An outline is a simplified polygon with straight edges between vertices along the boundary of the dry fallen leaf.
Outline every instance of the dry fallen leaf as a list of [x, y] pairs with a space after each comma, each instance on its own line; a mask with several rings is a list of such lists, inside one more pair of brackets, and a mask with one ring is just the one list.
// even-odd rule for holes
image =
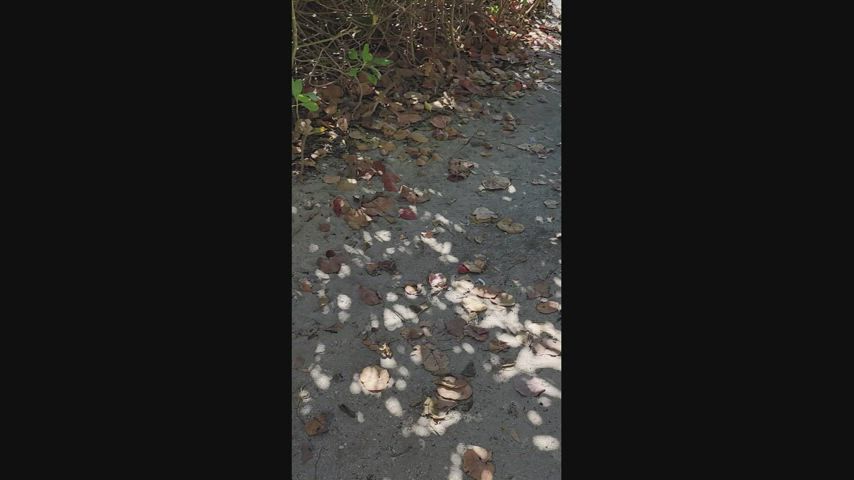
[[[495, 469], [494, 465], [487, 460], [491, 457], [478, 452], [473, 449], [468, 449], [463, 456], [463, 471], [468, 475], [476, 480], [493, 480]], [[480, 449], [484, 451], [486, 449]]]
[[489, 342], [488, 347], [489, 351], [493, 353], [498, 353], [505, 350], [509, 348], [508, 344], [502, 341], [494, 339]]
[[400, 191], [400, 198], [404, 199], [411, 204], [417, 204], [425, 202], [430, 199], [428, 194], [419, 193], [415, 190], [403, 184]]
[[559, 202], [552, 200], [547, 200], [545, 201], [544, 202], [545, 206], [548, 208], [554, 209], [558, 207], [558, 204]]
[[395, 203], [393, 199], [389, 197], [383, 196], [377, 196], [377, 197], [367, 202], [362, 202], [362, 207], [368, 209], [372, 209], [378, 211], [385, 212], [389, 212], [393, 210]]
[[523, 224], [517, 223], [513, 223], [512, 219], [508, 217], [501, 220], [495, 225], [501, 230], [511, 234], [517, 234], [522, 232], [525, 228]]
[[423, 334], [422, 330], [418, 327], [408, 327], [401, 330], [400, 334], [404, 339], [409, 340], [420, 338]]
[[309, 460], [314, 456], [311, 446], [307, 443], [303, 443], [301, 446], [301, 458], [302, 464]]
[[438, 375], [447, 374], [448, 360], [447, 356], [433, 345], [428, 344], [416, 346], [416, 350], [422, 359], [422, 366], [427, 370], [434, 374]]
[[482, 298], [492, 299], [502, 292], [502, 291], [494, 287], [488, 286], [477, 286], [471, 291], [476, 295]]
[[370, 305], [376, 305], [382, 303], [382, 301], [376, 291], [362, 286], [360, 285], [358, 288], [358, 296], [365, 304]]
[[416, 220], [417, 216], [411, 209], [407, 208], [400, 208], [399, 211], [399, 217], [406, 220]]
[[487, 304], [480, 300], [478, 297], [468, 296], [462, 299], [462, 305], [467, 311], [475, 313], [484, 312], [487, 308]]
[[482, 342], [487, 340], [489, 336], [489, 330], [485, 328], [469, 325], [467, 325], [464, 330], [465, 335], [469, 336], [474, 339]]
[[558, 302], [550, 300], [550, 301], [543, 302], [536, 304], [536, 309], [539, 313], [546, 314], [554, 313], [560, 309], [560, 305]]
[[476, 165], [472, 162], [465, 161], [458, 159], [453, 159], [449, 161], [449, 174], [448, 180], [456, 182], [464, 179], [470, 175], [472, 169]]
[[505, 292], [502, 292], [492, 299], [493, 303], [503, 306], [508, 307], [515, 305], [515, 300], [513, 296]]
[[329, 431], [326, 424], [326, 419], [325, 415], [319, 415], [318, 417], [314, 417], [305, 424], [305, 430], [308, 435], [312, 436]]
[[323, 330], [332, 333], [337, 333], [342, 329], [344, 325], [339, 321], [336, 322], [328, 327], [323, 328]]
[[544, 179], [535, 179], [530, 181], [530, 183], [534, 185], [547, 185], [548, 183], [549, 182]]
[[436, 393], [441, 397], [448, 400], [459, 401], [467, 400], [472, 396], [473, 390], [466, 382], [457, 389], [453, 388], [449, 388], [443, 385], [439, 385], [437, 388]]
[[441, 289], [447, 287], [447, 278], [443, 274], [439, 273], [430, 273], [428, 276], [428, 281], [431, 287], [435, 289]]
[[360, 383], [364, 386], [366, 390], [373, 392], [380, 392], [388, 387], [390, 378], [388, 370], [376, 365], [371, 365], [362, 370], [359, 377]]
[[339, 182], [342, 178], [339, 176], [333, 176], [327, 175], [323, 177], [324, 184], [325, 183], [330, 184], [334, 184]]
[[410, 134], [409, 138], [419, 143], [426, 143], [428, 140], [428, 138], [422, 134], [417, 132], [414, 132]]
[[431, 124], [440, 129], [444, 129], [450, 121], [451, 117], [443, 115], [437, 115], [430, 120]]
[[363, 209], [351, 209], [344, 212], [342, 216], [343, 219], [348, 226], [353, 229], [359, 229], [363, 227], [368, 225], [371, 221], [371, 219]]
[[453, 319], [445, 322], [446, 331], [451, 335], [458, 338], [462, 338], [464, 335], [464, 329], [467, 324], [461, 317], [456, 317]]
[[544, 380], [537, 377], [532, 377], [525, 375], [520, 375], [515, 377], [513, 383], [515, 388], [521, 395], [526, 396], [535, 397], [540, 395], [547, 389]]
[[506, 189], [510, 186], [511, 182], [509, 178], [500, 176], [493, 176], [486, 177], [482, 182], [483, 187], [489, 190], [502, 190]]
[[341, 265], [342, 261], [339, 257], [325, 258], [320, 257], [317, 261], [317, 265], [322, 272], [328, 274], [334, 274], [339, 272]]
[[483, 207], [478, 207], [473, 211], [472, 215], [474, 223], [485, 223], [494, 221], [499, 218], [497, 214], [487, 208]]
[[543, 280], [534, 283], [531, 291], [529, 291], [527, 295], [528, 299], [543, 298], [547, 298], [551, 296], [550, 287], [547, 281]]

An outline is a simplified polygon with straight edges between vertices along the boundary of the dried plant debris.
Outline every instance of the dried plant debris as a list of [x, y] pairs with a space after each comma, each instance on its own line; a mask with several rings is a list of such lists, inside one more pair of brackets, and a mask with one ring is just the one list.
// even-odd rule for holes
[[447, 278], [443, 274], [439, 273], [430, 273], [428, 276], [428, 282], [433, 290], [439, 290], [447, 288]]
[[453, 319], [445, 322], [446, 331], [451, 335], [460, 339], [464, 336], [464, 329], [467, 324], [465, 320], [459, 317], [456, 317]]
[[376, 305], [382, 303], [381, 299], [375, 290], [370, 289], [360, 285], [358, 288], [358, 296], [365, 304], [370, 305]]
[[471, 292], [482, 298], [490, 299], [494, 298], [503, 291], [494, 287], [483, 285], [485, 286], [475, 286]]
[[362, 370], [359, 376], [360, 383], [370, 392], [379, 392], [384, 390], [389, 386], [390, 376], [388, 370], [377, 365], [371, 365]]
[[343, 258], [336, 255], [335, 256], [324, 258], [318, 258], [317, 263], [318, 268], [324, 273], [329, 274], [335, 274], [339, 272], [343, 262]]
[[494, 212], [487, 208], [483, 207], [477, 207], [471, 215], [472, 219], [475, 223], [489, 223], [498, 220], [499, 216]]
[[461, 376], [449, 375], [437, 380], [437, 387], [436, 392], [438, 396], [446, 400], [457, 401], [463, 401], [468, 399], [472, 396], [473, 391], [467, 380]]
[[401, 329], [400, 334], [405, 340], [412, 340], [420, 338], [424, 335], [422, 329], [418, 327], [408, 327]]
[[528, 299], [547, 298], [551, 296], [550, 287], [549, 283], [545, 280], [541, 280], [534, 283], [531, 290], [527, 294]]
[[463, 180], [469, 176], [472, 172], [472, 170], [476, 165], [475, 163], [458, 159], [453, 159], [449, 161], [449, 173], [448, 180], [455, 182]]
[[488, 346], [488, 350], [493, 353], [498, 353], [508, 349], [509, 348], [508, 344], [502, 341], [494, 339], [489, 342]]
[[559, 302], [554, 301], [550, 300], [536, 304], [536, 309], [539, 313], [546, 314], [550, 314], [559, 311], [561, 307]]
[[393, 274], [397, 272], [397, 268], [395, 262], [391, 260], [385, 260], [380, 262], [372, 263], [367, 263], [365, 266], [367, 273], [375, 276], [379, 274], [384, 271]]
[[466, 261], [462, 263], [462, 267], [464, 267], [465, 271], [461, 271], [458, 273], [482, 273], [486, 269], [487, 261], [486, 257], [482, 255], [475, 255], [474, 259], [470, 261]]
[[485, 178], [482, 182], [483, 187], [488, 190], [502, 190], [506, 189], [510, 186], [511, 182], [509, 178], [500, 176], [493, 175]]
[[544, 204], [547, 208], [554, 209], [558, 207], [559, 203], [558, 201], [552, 200], [546, 200], [545, 199]]
[[516, 234], [520, 233], [524, 230], [525, 226], [519, 223], [514, 223], [510, 217], [501, 220], [495, 225], [501, 230], [511, 234]]
[[495, 465], [491, 462], [492, 458], [492, 453], [481, 447], [474, 446], [473, 448], [466, 450], [463, 456], [463, 471], [470, 477], [476, 480], [494, 480]]
[[467, 325], [464, 329], [465, 335], [473, 338], [478, 341], [482, 342], [487, 340], [489, 336], [489, 330], [485, 328], [480, 327], [471, 325]]
[[429, 343], [416, 346], [411, 355], [415, 357], [420, 358], [422, 366], [428, 371], [436, 375], [443, 375], [447, 373], [448, 363], [448, 357], [435, 346]]
[[306, 432], [309, 436], [314, 436], [328, 431], [327, 420], [325, 415], [320, 415], [309, 420], [305, 425], [304, 428]]
[[505, 292], [501, 292], [492, 299], [490, 300], [495, 304], [506, 307], [511, 307], [516, 304], [515, 299], [512, 295]]
[[400, 191], [400, 198], [414, 205], [415, 204], [424, 203], [430, 199], [429, 195], [407, 186], [403, 185]]
[[468, 311], [473, 313], [477, 313], [485, 311], [488, 305], [478, 298], [474, 296], [466, 296], [462, 301], [462, 306]]
[[547, 385], [545, 381], [537, 377], [533, 377], [526, 375], [517, 375], [512, 382], [517, 392], [524, 396], [536, 397], [546, 391]]

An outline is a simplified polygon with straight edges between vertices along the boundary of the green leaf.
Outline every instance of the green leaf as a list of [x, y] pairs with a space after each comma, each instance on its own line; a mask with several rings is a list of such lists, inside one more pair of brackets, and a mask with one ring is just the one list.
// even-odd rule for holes
[[313, 112], [318, 110], [318, 105], [314, 102], [308, 101], [303, 103], [302, 103], [304, 107]]
[[364, 44], [362, 50], [361, 55], [363, 62], [368, 63], [373, 59], [373, 55], [370, 53], [368, 44]]
[[377, 78], [381, 78], [381, 74], [378, 69], [372, 66], [369, 66], [368, 69], [372, 71]]
[[305, 94], [308, 98], [314, 101], [316, 101], [319, 99], [316, 93], [312, 92]]
[[295, 97], [302, 93], [303, 83], [301, 79], [296, 79], [298, 80], [292, 80], [292, 93]]
[[377, 85], [377, 77], [370, 73], [367, 73], [366, 71], [366, 75], [370, 83], [374, 85]]
[[356, 51], [353, 49], [349, 49], [347, 54], [349, 59], [352, 60], [356, 60], [358, 59], [358, 55]]
[[355, 67], [352, 67], [348, 70], [347, 75], [351, 77], [356, 77], [359, 71], [359, 68]]
[[303, 94], [300, 94], [296, 97], [299, 102], [306, 102], [312, 100], [307, 95]]
[[386, 58], [378, 57], [374, 57], [372, 61], [373, 64], [381, 66], [385, 66], [389, 65], [393, 62], [392, 61]]

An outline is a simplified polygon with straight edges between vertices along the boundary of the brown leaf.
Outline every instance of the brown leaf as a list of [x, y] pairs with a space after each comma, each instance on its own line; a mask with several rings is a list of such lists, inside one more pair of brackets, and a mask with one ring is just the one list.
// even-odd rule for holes
[[466, 78], [462, 78], [459, 82], [460, 85], [470, 92], [477, 94], [481, 92], [481, 88], [474, 84], [470, 79]]
[[467, 311], [477, 313], [485, 311], [487, 308], [487, 304], [480, 300], [479, 298], [471, 296], [467, 296], [461, 300], [462, 305]]
[[437, 375], [446, 374], [448, 365], [448, 359], [446, 355], [435, 347], [430, 344], [417, 346], [416, 349], [422, 360], [422, 366], [430, 372]]
[[463, 263], [467, 270], [473, 273], [481, 273], [485, 270], [487, 263], [485, 256], [476, 255], [474, 261], [467, 261]]
[[465, 383], [458, 389], [451, 388], [441, 385], [437, 387], [436, 393], [441, 397], [448, 400], [459, 401], [467, 400], [472, 396], [473, 390], [469, 384]]
[[350, 228], [356, 230], [361, 228], [367, 225], [371, 222], [371, 218], [366, 214], [364, 210], [360, 208], [359, 210], [351, 209], [345, 212], [342, 217]]
[[439, 273], [430, 273], [428, 276], [428, 282], [432, 288], [445, 288], [447, 285], [447, 278], [443, 274]]
[[328, 431], [326, 423], [326, 419], [325, 415], [321, 415], [313, 418], [306, 423], [304, 428], [306, 432], [309, 436], [317, 435]]
[[429, 200], [429, 195], [425, 194], [419, 194], [413, 189], [403, 184], [400, 191], [400, 198], [405, 200], [411, 204], [417, 204], [425, 202]]
[[544, 381], [537, 377], [532, 377], [525, 375], [520, 375], [515, 377], [513, 384], [515, 389], [522, 395], [525, 396], [536, 397], [543, 393], [546, 389], [546, 385]]
[[483, 458], [479, 453], [472, 449], [468, 449], [464, 454], [463, 459], [463, 471], [468, 475], [476, 480], [493, 480], [495, 469], [494, 465]]
[[527, 293], [528, 299], [543, 298], [547, 298], [551, 296], [550, 290], [550, 286], [546, 280], [542, 280], [534, 283], [531, 291]]
[[516, 234], [520, 233], [524, 230], [525, 226], [519, 223], [514, 223], [510, 217], [501, 220], [495, 225], [501, 230], [511, 234]]
[[473, 211], [472, 215], [474, 223], [485, 223], [492, 222], [498, 220], [499, 216], [494, 212], [484, 207], [478, 207]]
[[516, 304], [514, 297], [506, 292], [502, 292], [495, 297], [492, 301], [495, 305], [496, 304], [507, 307], [510, 307]]
[[362, 370], [359, 377], [360, 382], [368, 391], [375, 392], [383, 391], [388, 387], [390, 378], [388, 370], [376, 365], [371, 365]]
[[410, 220], [416, 220], [417, 216], [411, 209], [407, 208], [402, 208], [400, 209], [399, 210], [399, 217], [403, 219]]
[[477, 286], [473, 288], [472, 292], [476, 295], [482, 298], [492, 299], [502, 292], [502, 291], [494, 287], [488, 286]]
[[555, 312], [560, 309], [560, 303], [550, 300], [551, 301], [542, 302], [537, 304], [536, 309], [539, 313], [546, 314], [550, 314]]
[[505, 350], [509, 348], [508, 344], [502, 341], [494, 339], [489, 342], [488, 347], [489, 351], [493, 353], [498, 353]]
[[333, 257], [331, 258], [318, 258], [317, 263], [318, 268], [324, 273], [329, 274], [334, 274], [339, 272], [342, 261], [340, 258]]
[[327, 223], [322, 223], [318, 225], [318, 229], [322, 232], [326, 233], [330, 231], [331, 229], [331, 224]]
[[310, 443], [303, 443], [301, 446], [301, 458], [302, 464], [314, 457]]
[[418, 327], [408, 327], [401, 330], [400, 334], [404, 339], [409, 340], [420, 338], [423, 334], [422, 330]]
[[370, 305], [376, 305], [382, 303], [382, 301], [376, 291], [362, 286], [360, 285], [358, 288], [358, 296], [365, 304]]
[[503, 190], [508, 188], [511, 183], [510, 179], [506, 177], [498, 176], [493, 175], [486, 178], [482, 181], [482, 185], [488, 190]]
[[391, 212], [395, 206], [395, 203], [393, 199], [388, 197], [383, 196], [379, 196], [369, 201], [362, 203], [362, 207], [369, 208], [385, 212]]
[[489, 338], [489, 333], [488, 329], [470, 325], [467, 325], [464, 330], [465, 335], [469, 336], [473, 338], [478, 341], [485, 341]]
[[341, 176], [333, 176], [327, 175], [323, 177], [323, 182], [329, 184], [333, 184], [337, 183], [341, 180]]
[[450, 121], [451, 117], [443, 115], [437, 115], [430, 120], [431, 124], [440, 129], [444, 129]]
[[417, 132], [412, 132], [409, 137], [413, 140], [419, 143], [426, 143], [428, 140], [428, 138], [422, 134]]
[[311, 292], [313, 287], [310, 281], [306, 279], [302, 279], [300, 283], [300, 290], [307, 293]]
[[422, 120], [422, 115], [415, 113], [397, 113], [397, 119], [398, 123], [402, 125], [406, 125], [418, 122]]
[[409, 136], [411, 132], [407, 129], [402, 129], [397, 131], [391, 136], [396, 140], [403, 140], [409, 137]]
[[350, 178], [341, 178], [336, 184], [336, 188], [341, 191], [354, 191], [357, 187], [357, 180]]
[[464, 337], [464, 329], [467, 324], [461, 317], [456, 317], [453, 319], [445, 322], [446, 331], [451, 335], [457, 337], [458, 339]]
[[339, 321], [336, 322], [328, 327], [323, 328], [323, 330], [332, 333], [337, 333], [342, 329], [344, 325]]

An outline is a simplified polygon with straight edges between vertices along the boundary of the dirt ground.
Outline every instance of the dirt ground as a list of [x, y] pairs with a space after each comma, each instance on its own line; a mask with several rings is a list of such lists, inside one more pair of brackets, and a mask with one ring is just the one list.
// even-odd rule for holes
[[[548, 69], [552, 80], [516, 99], [478, 98], [492, 113], [462, 123], [455, 115], [453, 124], [466, 138], [441, 141], [430, 138], [428, 145], [443, 159], [418, 167], [411, 158], [379, 157], [402, 178], [400, 183], [430, 193], [430, 200], [413, 206], [402, 200], [394, 207], [408, 207], [416, 213], [416, 220], [375, 218], [367, 227], [353, 231], [329, 206], [337, 194], [354, 203], [353, 196], [384, 191], [380, 180], [360, 181], [356, 190], [343, 192], [319, 179], [323, 175], [339, 175], [345, 163], [331, 155], [318, 162], [318, 176], [293, 185], [292, 338], [292, 478], [337, 480], [464, 479], [462, 455], [471, 444], [491, 450], [496, 479], [558, 479], [561, 475], [561, 357], [554, 349], [543, 349], [540, 340], [561, 343], [561, 311], [542, 313], [535, 306], [547, 300], [561, 303], [561, 138], [560, 53], [537, 52], [533, 62]], [[433, 376], [413, 347], [429, 341], [447, 356], [449, 373], [470, 375], [473, 402], [468, 410], [457, 407], [438, 423], [422, 415], [424, 401], [436, 388]], [[390, 372], [390, 386], [380, 393], [370, 393], [359, 383], [359, 373], [368, 365], [380, 365]], [[476, 223], [470, 215], [480, 206], [525, 226], [521, 234], [506, 233], [492, 223]], [[472, 336], [454, 337], [445, 326], [456, 317], [468, 318], [468, 325], [488, 329], [488, 338], [482, 342]], [[486, 285], [512, 294], [516, 305], [506, 307], [472, 294], [473, 288]], [[448, 181], [448, 160], [457, 158], [478, 163], [471, 176], [457, 182]], [[338, 273], [324, 274], [316, 261], [332, 249], [345, 259]], [[517, 381], [537, 377], [544, 391], [537, 396], [526, 396], [517, 391]], [[458, 273], [460, 263], [474, 260], [476, 255], [485, 255], [488, 264], [482, 273]], [[512, 184], [504, 190], [481, 190], [481, 181], [492, 175], [508, 177]], [[389, 342], [393, 357], [385, 358], [362, 344], [366, 334], [375, 342]], [[442, 273], [448, 280], [448, 287], [431, 296], [428, 276], [432, 273]], [[517, 120], [516, 130], [508, 133], [490, 116], [509, 113]], [[368, 306], [360, 297], [359, 285], [377, 291], [383, 303]], [[394, 260], [395, 272], [367, 273], [367, 263]], [[305, 425], [322, 413], [327, 431], [309, 437]], [[554, 151], [541, 156], [515, 147], [520, 144], [540, 144]], [[474, 315], [464, 307], [463, 298], [485, 302], [486, 310]], [[401, 330], [420, 325], [425, 336], [413, 341], [402, 338]], [[536, 281], [549, 289], [547, 298], [529, 298]], [[506, 342], [508, 349], [494, 354], [487, 348], [493, 339]], [[424, 290], [408, 296], [403, 287], [408, 283], [423, 284]], [[306, 278], [315, 290], [307, 293], [300, 287]], [[322, 222], [332, 225], [328, 233], [320, 230]], [[340, 322], [338, 332], [323, 330]], [[342, 403], [355, 415], [344, 413]]]

